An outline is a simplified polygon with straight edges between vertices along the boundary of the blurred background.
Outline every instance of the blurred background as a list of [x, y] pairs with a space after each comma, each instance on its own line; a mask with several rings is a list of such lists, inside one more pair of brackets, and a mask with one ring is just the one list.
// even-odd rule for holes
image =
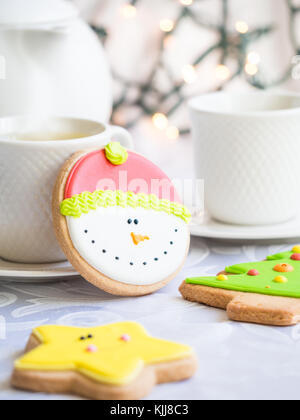
[[300, 64], [297, 56], [300, 52], [300, 0], [181, 0], [72, 0], [80, 9], [83, 17], [94, 27], [105, 46], [114, 79], [114, 105], [113, 122], [128, 127], [134, 133], [137, 149], [145, 153], [163, 167], [167, 168], [170, 176], [191, 176], [192, 153], [186, 99], [205, 92], [220, 90], [287, 89], [294, 91], [299, 90]]

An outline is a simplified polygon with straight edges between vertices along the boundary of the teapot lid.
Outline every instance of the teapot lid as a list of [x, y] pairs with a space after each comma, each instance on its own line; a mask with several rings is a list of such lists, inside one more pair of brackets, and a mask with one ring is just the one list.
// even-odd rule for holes
[[78, 16], [78, 9], [70, 1], [64, 0], [11, 0], [7, 1], [1, 2], [0, 15], [0, 26], [19, 27], [25, 27], [33, 25], [50, 24], [65, 22], [75, 18]]

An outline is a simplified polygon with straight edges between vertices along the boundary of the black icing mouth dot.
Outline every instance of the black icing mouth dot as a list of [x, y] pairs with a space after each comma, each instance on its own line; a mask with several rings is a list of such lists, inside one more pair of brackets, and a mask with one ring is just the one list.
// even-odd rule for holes
[[[136, 225], [139, 224], [139, 220], [138, 219], [132, 220], [133, 219], [128, 219], [127, 223], [130, 224], [135, 223]], [[89, 338], [94, 338], [92, 337], [94, 336], [90, 335], [86, 337], [81, 337], [80, 340], [85, 340]], [[102, 249], [101, 251], [103, 254], [107, 254], [107, 250], [106, 249]], [[136, 265], [135, 264], [134, 262], [130, 261], [129, 260], [129, 265], [132, 266]], [[114, 260], [119, 261], [121, 257], [115, 256]], [[158, 262], [160, 258], [156, 257], [154, 259], [153, 257], [153, 261]], [[145, 261], [141, 264], [143, 264], [143, 266], [147, 266], [149, 264]], [[164, 255], [168, 255], [168, 251], [164, 251], [163, 253]], [[174, 243], [173, 241], [169, 241], [170, 245], [174, 245]], [[94, 240], [91, 241], [92, 244], [96, 244], [96, 241]], [[84, 233], [88, 233], [88, 229], [84, 230]], [[174, 229], [176, 233], [177, 231], [178, 233], [178, 229]]]

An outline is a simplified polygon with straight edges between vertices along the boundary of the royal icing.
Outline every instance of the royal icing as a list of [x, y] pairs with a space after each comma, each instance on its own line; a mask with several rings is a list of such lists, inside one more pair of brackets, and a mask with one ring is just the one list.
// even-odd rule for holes
[[114, 165], [121, 165], [125, 163], [127, 161], [128, 157], [128, 153], [126, 149], [119, 144], [121, 143], [115, 142], [110, 142], [105, 148], [105, 153], [107, 160], [113, 164]]
[[[65, 198], [70, 198], [84, 192], [93, 192], [99, 190], [120, 190], [125, 192], [130, 191], [135, 193], [154, 194], [160, 199], [166, 199], [172, 202], [181, 203], [180, 198], [171, 180], [155, 165], [140, 155], [128, 150], [128, 157], [125, 163], [121, 165], [115, 165], [106, 158], [105, 150], [100, 150], [88, 154], [81, 158], [73, 167], [68, 178], [65, 190]], [[97, 174], [101, 172], [99, 176]]]
[[[189, 242], [189, 229], [187, 224], [178, 217], [154, 210], [123, 208], [119, 206], [109, 208], [99, 208], [78, 218], [72, 217], [67, 217], [69, 233], [75, 248], [88, 263], [100, 272], [110, 278], [126, 284], [141, 285], [147, 285], [156, 283], [174, 273], [183, 262], [186, 254]], [[135, 220], [139, 223], [128, 223], [129, 220]]]
[[[294, 267], [289, 264], [285, 263], [279, 263], [281, 264], [277, 264], [273, 269], [275, 271], [285, 273], [294, 271]], [[291, 258], [292, 260], [292, 255]]]
[[115, 385], [125, 385], [133, 381], [141, 372], [145, 366], [165, 362], [169, 362], [186, 358], [192, 354], [192, 349], [188, 346], [151, 337], [140, 324], [133, 322], [121, 322], [94, 328], [83, 328], [52, 326], [44, 326], [34, 329], [34, 335], [42, 344], [15, 362], [15, 368], [20, 369], [38, 371], [76, 371], [95, 381]]
[[79, 217], [84, 214], [86, 214], [100, 207], [111, 207], [118, 206], [123, 207], [140, 208], [173, 214], [188, 223], [191, 217], [189, 210], [183, 205], [179, 203], [170, 202], [169, 200], [162, 200], [152, 194], [149, 195], [140, 193], [136, 194], [132, 192], [124, 192], [119, 190], [115, 191], [107, 190], [106, 191], [98, 190], [92, 193], [87, 192], [76, 195], [71, 198], [64, 200], [61, 204], [61, 214], [65, 216]]
[[287, 283], [288, 281], [288, 279], [286, 277], [282, 276], [278, 276], [276, 277], [275, 277], [273, 281], [276, 283]]
[[[162, 171], [142, 156], [126, 150], [118, 143], [110, 143], [104, 149], [89, 153], [79, 160], [71, 170], [65, 189], [65, 198], [61, 204], [61, 214], [67, 218], [68, 231], [74, 247], [83, 259], [97, 271], [109, 278], [125, 284], [134, 285], [148, 285], [158, 283], [172, 276], [184, 262], [189, 244], [189, 231], [188, 226], [191, 216], [190, 212], [180, 201], [174, 186]], [[110, 184], [111, 189], [98, 189], [104, 183]], [[124, 185], [121, 179], [124, 175], [127, 181]]]
[[218, 281], [227, 281], [228, 280], [228, 276], [221, 274], [216, 277]]
[[260, 274], [258, 270], [252, 269], [250, 270], [249, 270], [247, 274], [250, 276], [258, 276]]
[[[226, 268], [227, 276], [227, 280], [220, 282], [218, 279], [219, 276], [213, 277], [199, 277], [186, 279], [186, 283], [206, 286], [236, 291], [294, 298], [300, 298], [300, 261], [293, 258], [295, 248], [290, 252], [281, 253], [267, 257], [267, 261], [234, 265]], [[249, 275], [249, 270], [257, 270], [259, 274], [254, 276]], [[284, 273], [284, 275], [279, 275], [279, 273]]]

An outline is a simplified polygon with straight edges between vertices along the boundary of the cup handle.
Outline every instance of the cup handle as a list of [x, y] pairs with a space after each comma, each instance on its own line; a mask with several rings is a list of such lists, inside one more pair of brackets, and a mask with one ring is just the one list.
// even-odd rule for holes
[[109, 126], [108, 129], [108, 137], [109, 137], [111, 141], [119, 141], [122, 145], [128, 149], [133, 149], [134, 147], [134, 143], [132, 137], [129, 132], [125, 129], [121, 127], [117, 126]]

